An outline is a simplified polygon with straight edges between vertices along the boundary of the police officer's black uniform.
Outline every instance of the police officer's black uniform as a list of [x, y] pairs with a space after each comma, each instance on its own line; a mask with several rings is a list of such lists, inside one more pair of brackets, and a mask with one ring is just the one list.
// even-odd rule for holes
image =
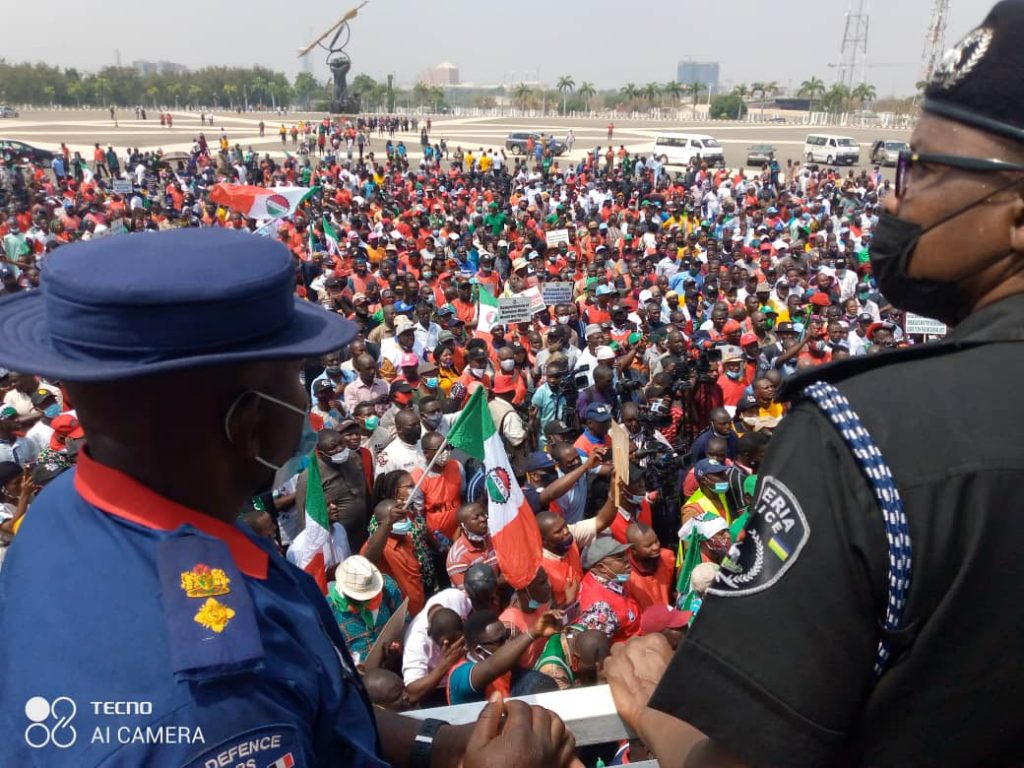
[[[1024, 369], [1024, 295], [1016, 295], [971, 314], [941, 343], [854, 359], [795, 378], [783, 391], [794, 407], [781, 424], [761, 470], [758, 493], [743, 539], [734, 547], [699, 614], [651, 700], [651, 706], [692, 724], [752, 766], [929, 766], [1018, 765], [1024, 763], [1021, 704], [1024, 699], [1024, 582], [1021, 484], [1024, 479], [1024, 438], [1017, 406]], [[871, 484], [884, 475], [860, 448], [855, 456], [846, 438], [863, 441], [866, 434], [855, 425], [839, 430], [807, 388], [819, 379], [837, 388], [881, 452], [902, 502], [907, 527], [895, 535]], [[1002, 2], [980, 29], [1017, 36], [1024, 27], [1024, 2]], [[953, 63], [974, 67], [998, 46], [975, 29]], [[885, 631], [886, 611], [899, 590], [906, 594], [896, 631]], [[880, 640], [891, 656], [879, 655]]]

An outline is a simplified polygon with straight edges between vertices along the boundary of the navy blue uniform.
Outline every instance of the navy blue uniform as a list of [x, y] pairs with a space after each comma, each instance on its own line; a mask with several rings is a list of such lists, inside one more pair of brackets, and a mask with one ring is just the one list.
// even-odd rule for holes
[[95, 463], [83, 452], [77, 469], [55, 480], [32, 506], [0, 572], [0, 738], [4, 765], [138, 766], [284, 768], [295, 766], [383, 766], [372, 711], [334, 620], [313, 581], [278, 555], [267, 541], [167, 500], [122, 473]]

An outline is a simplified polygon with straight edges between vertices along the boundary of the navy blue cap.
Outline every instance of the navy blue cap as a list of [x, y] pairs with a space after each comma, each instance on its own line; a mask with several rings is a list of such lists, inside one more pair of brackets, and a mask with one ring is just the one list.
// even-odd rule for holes
[[585, 413], [585, 420], [592, 420], [598, 422], [606, 422], [612, 420], [612, 413], [611, 409], [607, 404], [590, 404]]
[[527, 457], [525, 469], [528, 473], [543, 469], [552, 468], [555, 464], [553, 458], [547, 453], [543, 451], [533, 451]]
[[274, 240], [223, 229], [182, 229], [97, 239], [56, 249], [42, 268], [41, 291], [25, 292], [0, 300], [0, 365], [71, 381], [105, 381], [234, 362], [313, 357], [342, 347], [354, 337], [357, 326], [318, 305], [296, 298], [293, 260], [287, 247]]
[[725, 471], [727, 466], [709, 458], [705, 458], [697, 462], [694, 468], [694, 472], [695, 478], [699, 479], [711, 474], [717, 474]]

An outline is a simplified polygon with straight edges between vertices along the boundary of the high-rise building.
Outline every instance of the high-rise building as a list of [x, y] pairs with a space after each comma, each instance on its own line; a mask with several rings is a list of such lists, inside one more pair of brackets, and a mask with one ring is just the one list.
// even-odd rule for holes
[[142, 75], [154, 75], [158, 74], [169, 75], [173, 75], [184, 74], [188, 72], [188, 68], [184, 65], [172, 62], [164, 61], [158, 61], [134, 60], [131, 65]]
[[676, 81], [681, 84], [702, 83], [707, 86], [717, 89], [719, 82], [719, 62], [700, 62], [685, 60], [678, 63], [677, 68]]
[[459, 71], [457, 66], [448, 62], [443, 62], [436, 66], [428, 69], [423, 72], [419, 81], [432, 86], [450, 86], [459, 84]]

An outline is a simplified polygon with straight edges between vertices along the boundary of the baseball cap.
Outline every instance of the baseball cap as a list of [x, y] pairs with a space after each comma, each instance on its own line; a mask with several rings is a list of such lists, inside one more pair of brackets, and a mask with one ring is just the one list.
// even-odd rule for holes
[[398, 315], [394, 321], [395, 335], [396, 336], [414, 329], [414, 323], [407, 317], [403, 315]]
[[563, 420], [553, 419], [544, 428], [544, 432], [546, 436], [568, 434], [573, 431]]
[[594, 541], [584, 552], [582, 562], [585, 569], [589, 569], [607, 557], [622, 553], [631, 548], [631, 545], [619, 542], [610, 536], [599, 536]]
[[755, 289], [755, 293], [763, 293], [770, 292], [771, 288], [767, 282], [762, 281], [757, 284]]
[[725, 322], [723, 329], [723, 333], [726, 334], [734, 333], [741, 330], [740, 323], [734, 319], [730, 319]]
[[454, 341], [455, 337], [450, 331], [445, 330], [440, 332], [438, 336], [438, 342], [440, 343], [448, 341]]
[[407, 353], [403, 353], [399, 358], [399, 367], [419, 367], [419, 358], [417, 354], [413, 352], [409, 352]]
[[56, 397], [55, 393], [48, 389], [41, 388], [33, 392], [30, 399], [33, 406], [37, 406], [44, 402], [48, 399]]
[[413, 391], [409, 383], [404, 380], [396, 380], [391, 383], [389, 392], [391, 396], [400, 393], [410, 393]]
[[736, 411], [737, 413], [754, 408], [759, 407], [756, 398], [751, 394], [744, 394], [739, 399], [736, 406]]
[[586, 420], [592, 420], [601, 423], [611, 421], [612, 417], [611, 409], [608, 405], [595, 403], [588, 406], [585, 416]]
[[697, 462], [694, 468], [694, 472], [695, 478], [699, 479], [711, 474], [719, 474], [727, 469], [726, 465], [720, 463], [712, 459], [705, 458]]
[[597, 287], [596, 292], [597, 296], [607, 295], [615, 293], [615, 289], [611, 286], [606, 284], [602, 284]]
[[340, 422], [336, 428], [336, 432], [342, 433], [354, 428], [360, 428], [361, 426], [359, 422], [353, 419], [345, 419]]
[[325, 378], [314, 383], [314, 392], [333, 391], [336, 385], [330, 380]]
[[533, 472], [538, 470], [551, 468], [555, 466], [553, 458], [547, 453], [543, 451], [533, 451], [527, 458], [525, 468], [526, 472]]
[[679, 610], [668, 605], [656, 604], [645, 609], [641, 617], [640, 629], [642, 635], [656, 634], [666, 629], [682, 629], [688, 625], [693, 615], [692, 611]]
[[732, 345], [726, 345], [721, 348], [721, 358], [723, 363], [734, 362], [743, 360], [743, 352], [739, 347]]
[[757, 344], [759, 340], [755, 333], [746, 333], [741, 336], [740, 345], [741, 347], [745, 347], [751, 344]]
[[615, 354], [614, 349], [610, 346], [603, 345], [596, 347], [595, 356], [598, 360], [610, 360], [615, 358]]
[[56, 417], [51, 421], [50, 425], [53, 430], [50, 440], [50, 448], [54, 450], [63, 450], [66, 446], [57, 437], [62, 436], [68, 439], [77, 439], [85, 437], [85, 433], [77, 417], [69, 413], [65, 413]]
[[796, 333], [793, 323], [789, 322], [780, 322], [776, 327], [776, 333]]

